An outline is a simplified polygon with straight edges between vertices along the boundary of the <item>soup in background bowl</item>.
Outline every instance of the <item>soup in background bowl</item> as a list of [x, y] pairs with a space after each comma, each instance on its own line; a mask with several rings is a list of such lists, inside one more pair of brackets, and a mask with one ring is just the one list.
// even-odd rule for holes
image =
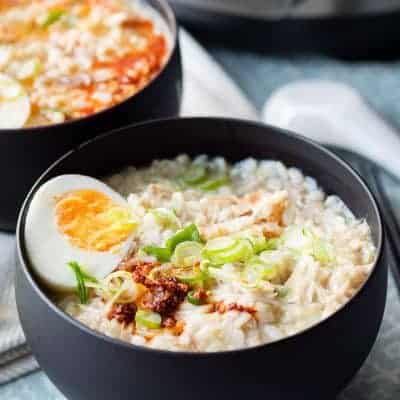
[[42, 0], [38, 1], [4, 1], [0, 9], [0, 88], [1, 92], [0, 113], [0, 129], [7, 129], [55, 124], [91, 115], [117, 104], [134, 95], [149, 83], [162, 69], [170, 52], [170, 37], [161, 18], [145, 9], [143, 4], [121, 0], [63, 0], [55, 1]]
[[172, 11], [165, 0], [134, 1], [130, 0], [102, 0], [12, 1], [8, 0], [0, 3], [0, 175], [8, 188], [7, 195], [0, 198], [0, 228], [10, 230], [14, 229], [19, 208], [26, 193], [40, 173], [62, 154], [86, 140], [108, 130], [144, 120], [170, 117], [178, 115], [180, 109], [182, 74], [176, 22]]

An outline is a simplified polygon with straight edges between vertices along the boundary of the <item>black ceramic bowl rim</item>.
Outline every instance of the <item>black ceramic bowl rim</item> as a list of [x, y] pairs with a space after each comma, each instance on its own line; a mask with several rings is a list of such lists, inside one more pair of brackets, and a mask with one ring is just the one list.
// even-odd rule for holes
[[[364, 180], [349, 164], [326, 148], [303, 136], [289, 131], [259, 122], [230, 118], [206, 117], [188, 117], [184, 118], [178, 118], [158, 119], [113, 130], [89, 140], [67, 153], [52, 164], [38, 179], [26, 197], [20, 211], [16, 231], [17, 253], [23, 273], [37, 294], [56, 314], [87, 334], [94, 336], [113, 345], [121, 346], [132, 351], [150, 352], [179, 357], [195, 357], [222, 356], [227, 354], [257, 351], [260, 348], [286, 342], [303, 335], [314, 328], [325, 323], [337, 314], [343, 312], [359, 295], [371, 281], [371, 276], [376, 273], [377, 267], [383, 255], [385, 238], [380, 209], [373, 194]], [[42, 179], [57, 165], [74, 153], [96, 141], [124, 130], [134, 127], [166, 123], [176, 120], [201, 120], [206, 119], [214, 121], [225, 121], [244, 124], [250, 126], [265, 127], [278, 134], [305, 142], [332, 159], [350, 172], [353, 177], [363, 188], [367, 194], [369, 201], [373, 206], [374, 212], [378, 222], [378, 233], [377, 254], [371, 270], [367, 278], [350, 299], [339, 307], [334, 313], [304, 329], [275, 341], [244, 348], [222, 351], [205, 352], [177, 351], [158, 349], [137, 345], [113, 338], [92, 329], [70, 316], [54, 303], [39, 286], [29, 269], [29, 265], [24, 244], [25, 228], [25, 218], [29, 205], [34, 194], [42, 184]]]
[[[64, 122], [45, 125], [12, 129], [0, 129], [0, 134], [14, 134], [12, 135], [21, 134], [39, 134], [50, 129], [56, 129], [61, 126], [68, 126], [72, 128], [82, 121], [89, 121], [101, 115], [111, 113], [122, 105], [138, 95], [152, 85], [165, 70], [170, 63], [173, 55], [176, 51], [178, 44], [178, 36], [177, 21], [173, 11], [167, 0], [151, 0], [156, 1], [165, 13], [166, 17], [160, 16], [167, 24], [170, 31], [171, 39], [171, 48], [169, 49], [169, 53], [160, 71], [147, 82], [146, 85], [132, 95], [120, 102], [88, 116], [77, 118]], [[146, 4], [146, 7], [154, 8], [150, 4]]]

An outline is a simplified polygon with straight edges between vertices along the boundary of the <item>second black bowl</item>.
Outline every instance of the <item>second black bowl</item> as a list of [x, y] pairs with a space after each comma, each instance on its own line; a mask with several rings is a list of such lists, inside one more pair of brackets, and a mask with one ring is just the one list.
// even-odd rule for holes
[[0, 130], [0, 177], [3, 184], [3, 188], [0, 197], [0, 229], [7, 230], [14, 230], [19, 209], [29, 189], [42, 172], [54, 161], [67, 151], [90, 138], [104, 132], [136, 122], [154, 119], [177, 116], [180, 109], [182, 86], [182, 76], [180, 52], [176, 21], [172, 11], [166, 0], [146, 0], [147, 4], [158, 12], [168, 28], [171, 39], [171, 51], [168, 61], [159, 74], [146, 86], [141, 91], [115, 106], [88, 117], [60, 124], [41, 127], [12, 130]]
[[[16, 293], [21, 322], [28, 341], [43, 370], [68, 398], [76, 400], [109, 400], [115, 398], [161, 399], [167, 396], [178, 400], [197, 399], [228, 399], [265, 398], [285, 400], [330, 400], [345, 386], [358, 370], [369, 353], [377, 335], [383, 314], [386, 296], [387, 268], [383, 250], [384, 234], [378, 208], [367, 186], [350, 167], [328, 151], [304, 138], [265, 125], [235, 120], [194, 118], [158, 121], [125, 128], [92, 140], [59, 160], [38, 181], [24, 204], [17, 229], [18, 259]], [[310, 328], [283, 340], [247, 349], [215, 353], [179, 353], [168, 351], [160, 351], [132, 345], [106, 337], [89, 329], [66, 315], [50, 300], [33, 275], [25, 248], [25, 216], [33, 195], [41, 184], [57, 175], [75, 173], [101, 177], [128, 165], [142, 166], [157, 158], [171, 158], [181, 153], [221, 155], [231, 160], [239, 160], [250, 156], [260, 159], [278, 159], [288, 165], [300, 167], [305, 174], [315, 177], [328, 194], [338, 194], [358, 218], [366, 218], [370, 226], [373, 239], [377, 247], [377, 259], [372, 272], [367, 281], [351, 300], [330, 317]]]

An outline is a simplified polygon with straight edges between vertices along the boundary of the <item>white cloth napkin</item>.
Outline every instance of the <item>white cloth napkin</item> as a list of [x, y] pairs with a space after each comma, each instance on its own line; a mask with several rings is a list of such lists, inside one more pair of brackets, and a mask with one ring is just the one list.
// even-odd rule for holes
[[300, 133], [316, 141], [349, 149], [357, 152], [375, 161], [400, 179], [400, 137], [399, 132], [376, 112], [355, 89], [341, 82], [331, 81], [320, 79], [307, 79], [293, 82], [279, 88], [270, 96], [264, 106], [262, 113], [262, 119], [269, 124]]
[[5, 382], [32, 370], [37, 368], [37, 364], [33, 360], [26, 345], [22, 330], [19, 324], [15, 302], [13, 286], [14, 268], [14, 251], [15, 245], [14, 240], [14, 236], [9, 234], [0, 234], [0, 252], [1, 256], [0, 261], [0, 349], [0, 384]]
[[[235, 84], [222, 69], [192, 37], [182, 29], [180, 35], [183, 62], [184, 80], [184, 93], [182, 107], [182, 116], [216, 116], [235, 117], [247, 119], [257, 119], [257, 112]], [[23, 333], [18, 321], [13, 288], [14, 252], [14, 235], [0, 233], [0, 367], [0, 384], [4, 383], [39, 368], [37, 363], [31, 355], [25, 341]]]

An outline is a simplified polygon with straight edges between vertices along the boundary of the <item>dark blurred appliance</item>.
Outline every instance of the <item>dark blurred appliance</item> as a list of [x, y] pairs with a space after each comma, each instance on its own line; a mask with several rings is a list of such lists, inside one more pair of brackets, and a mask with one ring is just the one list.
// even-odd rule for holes
[[350, 58], [387, 58], [400, 55], [400, 0], [170, 0], [180, 20], [189, 27], [201, 33], [205, 38], [230, 44], [277, 52], [284, 51], [316, 51], [331, 53]]

